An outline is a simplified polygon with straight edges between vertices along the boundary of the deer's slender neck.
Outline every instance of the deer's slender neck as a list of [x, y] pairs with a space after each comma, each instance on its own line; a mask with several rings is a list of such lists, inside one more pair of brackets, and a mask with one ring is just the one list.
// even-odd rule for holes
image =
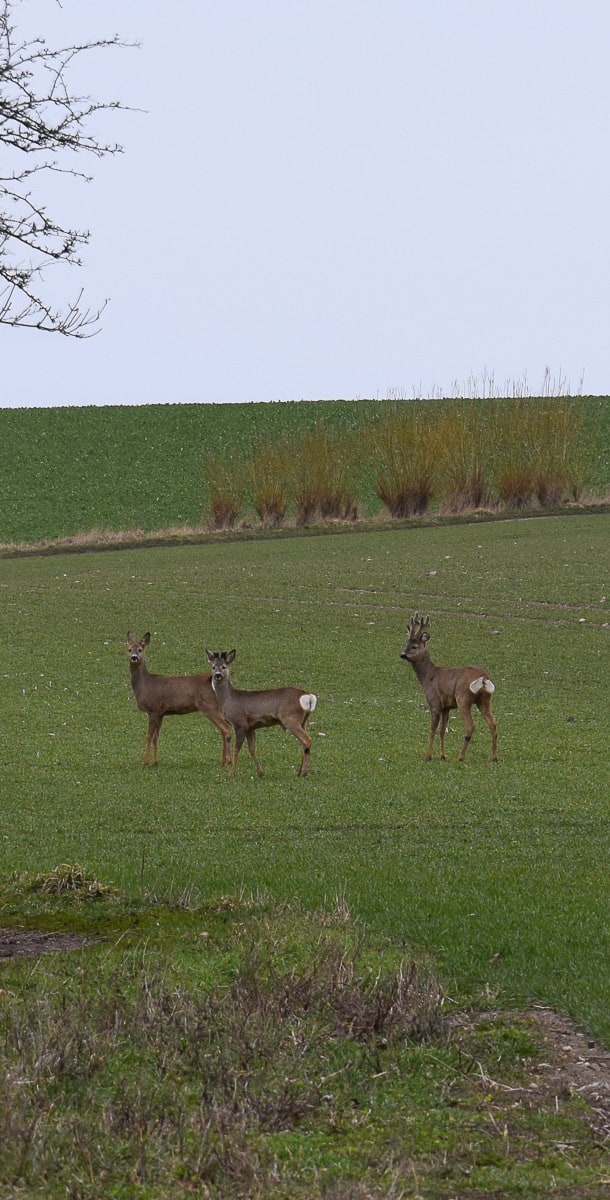
[[218, 700], [222, 708], [232, 697], [235, 690], [232, 685], [229, 677], [226, 676], [218, 682], [213, 679], [212, 686]]
[[422, 687], [425, 690], [427, 684], [434, 676], [436, 668], [431, 659], [427, 650], [424, 656], [413, 662], [411, 664]]
[[150, 677], [148, 670], [144, 661], [136, 663], [130, 662], [130, 672], [132, 685], [134, 692], [140, 691]]

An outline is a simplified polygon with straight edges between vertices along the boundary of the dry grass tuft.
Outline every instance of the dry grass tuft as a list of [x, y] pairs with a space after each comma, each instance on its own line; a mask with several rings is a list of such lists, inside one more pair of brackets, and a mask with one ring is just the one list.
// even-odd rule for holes
[[[37, 994], [0, 993], [0, 1010], [4, 1031], [0, 1069], [0, 1176], [32, 1195], [52, 1177], [55, 1193], [94, 1197], [100, 1178], [109, 1196], [128, 1178], [160, 1195], [190, 1193], [218, 1197], [273, 1194], [274, 1156], [264, 1155], [263, 1135], [287, 1134], [317, 1122], [328, 1131], [353, 1124], [354, 1089], [368, 1089], [380, 1052], [444, 1035], [441, 987], [410, 962], [385, 972], [360, 966], [361, 940], [350, 950], [350, 931], [340, 938], [314, 920], [308, 933], [319, 940], [313, 952], [287, 966], [287, 956], [295, 956], [290, 912], [283, 915], [288, 927], [280, 932], [272, 917], [245, 934], [240, 923], [239, 965], [230, 984], [207, 991], [179, 980], [168, 963], [157, 961], [141, 948], [105, 971], [81, 969]], [[74, 1190], [77, 1179], [92, 1181], [84, 1190]]]
[[118, 891], [114, 886], [103, 883], [87, 874], [86, 868], [78, 864], [61, 864], [51, 871], [37, 874], [34, 878], [26, 883], [28, 890], [48, 895], [65, 897], [71, 896], [77, 899], [100, 899], [118, 895]]

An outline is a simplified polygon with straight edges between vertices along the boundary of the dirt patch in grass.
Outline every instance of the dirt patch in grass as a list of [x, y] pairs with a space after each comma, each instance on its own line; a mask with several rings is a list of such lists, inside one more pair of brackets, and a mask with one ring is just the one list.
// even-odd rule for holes
[[19, 931], [0, 928], [0, 961], [18, 957], [36, 957], [42, 954], [56, 952], [66, 952], [80, 949], [101, 939], [70, 933], [48, 933], [37, 930]]
[[538, 1064], [538, 1079], [532, 1082], [531, 1088], [543, 1088], [560, 1097], [567, 1094], [580, 1097], [588, 1106], [587, 1118], [598, 1135], [605, 1140], [610, 1137], [610, 1053], [578, 1030], [568, 1018], [550, 1009], [534, 1008], [530, 1014], [542, 1030], [544, 1042], [549, 1046], [549, 1061]]
[[[465, 1029], [486, 1022], [519, 1020], [533, 1023], [538, 1029], [544, 1050], [543, 1057], [537, 1062], [532, 1062], [529, 1069], [529, 1081], [523, 1088], [510, 1088], [515, 1101], [532, 1102], [549, 1101], [559, 1108], [561, 1102], [571, 1098], [580, 1098], [584, 1104], [583, 1115], [601, 1141], [606, 1142], [610, 1137], [610, 1052], [581, 1032], [567, 1016], [542, 1006], [534, 1006], [528, 1010], [459, 1014], [449, 1020], [450, 1028]], [[506, 1090], [506, 1085], [489, 1079], [489, 1083], [501, 1090]]]

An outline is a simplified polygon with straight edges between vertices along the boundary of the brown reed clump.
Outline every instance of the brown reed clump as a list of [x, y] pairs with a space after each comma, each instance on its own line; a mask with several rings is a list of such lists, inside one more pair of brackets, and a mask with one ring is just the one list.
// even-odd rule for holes
[[268, 527], [277, 527], [282, 525], [286, 517], [288, 502], [291, 453], [288, 441], [284, 438], [274, 442], [268, 438], [262, 438], [254, 445], [247, 464], [247, 471], [251, 492], [252, 503], [262, 524]]
[[477, 509], [489, 502], [490, 490], [489, 477], [490, 473], [489, 460], [490, 454], [489, 439], [484, 419], [479, 405], [463, 402], [452, 405], [440, 419], [439, 435], [442, 447], [441, 488], [442, 495], [440, 508], [442, 513], [458, 513]]
[[494, 432], [496, 486], [501, 501], [509, 508], [524, 508], [536, 501], [543, 507], [555, 506], [562, 503], [569, 496], [577, 500], [582, 484], [579, 442], [582, 423], [575, 413], [573, 403], [566, 397], [516, 399], [512, 403], [497, 401], [493, 424]]
[[316, 427], [298, 440], [293, 449], [292, 482], [292, 493], [296, 509], [296, 524], [303, 526], [319, 518], [326, 520], [356, 520], [358, 513], [358, 503], [355, 481], [355, 461], [353, 439], [351, 435], [330, 430], [319, 422]]
[[219, 454], [209, 460], [206, 473], [208, 497], [208, 525], [215, 530], [231, 529], [235, 526], [241, 514], [244, 501], [243, 464], [233, 460], [230, 456]]
[[401, 518], [425, 514], [435, 491], [441, 454], [440, 423], [422, 406], [417, 406], [410, 402], [402, 402], [387, 409], [375, 423], [369, 439], [370, 449], [375, 462], [372, 484], [376, 494], [386, 506], [391, 516]]

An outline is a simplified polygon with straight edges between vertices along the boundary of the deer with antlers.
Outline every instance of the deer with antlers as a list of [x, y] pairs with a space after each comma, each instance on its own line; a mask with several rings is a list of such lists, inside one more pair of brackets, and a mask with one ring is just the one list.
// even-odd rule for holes
[[144, 658], [146, 648], [150, 642], [150, 633], [146, 633], [139, 641], [128, 631], [127, 642], [132, 687], [139, 708], [149, 716], [145, 751], [142, 765], [157, 765], [157, 745], [163, 718], [168, 715], [190, 714], [199, 711], [220, 730], [223, 742], [221, 761], [222, 765], [231, 765], [231, 725], [225, 718], [214, 694], [210, 674], [200, 674], [181, 676], [169, 676], [149, 673]]
[[496, 724], [491, 709], [491, 697], [495, 690], [495, 686], [487, 674], [478, 667], [450, 668], [436, 665], [431, 661], [427, 647], [430, 636], [430, 617], [423, 618], [416, 612], [411, 620], [408, 631], [408, 642], [400, 657], [411, 664], [422, 688], [431, 714], [431, 726], [426, 761], [432, 759], [434, 738], [438, 728], [440, 743], [440, 759], [445, 760], [444, 739], [450, 711], [457, 708], [463, 721], [465, 729], [464, 740], [458, 760], [463, 762], [474, 730], [471, 708], [476, 705], [490, 729], [492, 741], [492, 761], [497, 763], [497, 741]]
[[233, 762], [231, 774], [235, 775], [238, 756], [245, 739], [259, 776], [264, 773], [256, 754], [255, 742], [256, 730], [273, 725], [280, 725], [295, 736], [303, 746], [303, 757], [297, 774], [304, 777], [308, 772], [312, 740], [305, 728], [310, 713], [314, 711], [317, 701], [317, 696], [297, 687], [284, 687], [267, 690], [247, 691], [234, 688], [230, 678], [230, 668], [237, 651], [213, 652], [206, 650], [207, 656], [212, 668], [212, 686], [225, 716], [235, 728], [235, 740]]

